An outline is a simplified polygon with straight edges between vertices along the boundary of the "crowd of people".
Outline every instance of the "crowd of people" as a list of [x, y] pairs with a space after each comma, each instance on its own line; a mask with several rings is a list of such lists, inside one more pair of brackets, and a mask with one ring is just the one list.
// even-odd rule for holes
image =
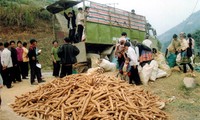
[[[173, 38], [170, 44], [166, 50], [165, 57], [166, 57], [169, 64], [169, 66], [173, 68], [173, 67], [178, 66], [181, 71], [182, 69], [184, 73], [187, 73], [188, 69], [187, 70], [188, 66], [191, 70], [192, 77], [193, 76], [195, 76], [194, 71], [193, 65], [192, 65], [194, 62], [195, 51], [194, 50], [195, 45], [195, 41], [190, 33], [186, 36], [187, 35], [183, 32], [182, 31], [179, 35], [179, 37], [175, 34], [174, 33]], [[183, 67], [180, 66], [183, 65]]]
[[[3, 86], [5, 86], [9, 89], [13, 87], [12, 83], [21, 82], [22, 82], [22, 80], [28, 79], [29, 71], [29, 65], [30, 67], [30, 81], [31, 85], [38, 85], [38, 82], [39, 83], [45, 82], [42, 77], [41, 69], [41, 65], [38, 60], [38, 56], [41, 54], [41, 49], [40, 51], [37, 47], [37, 40], [31, 38], [30, 42], [29, 49], [27, 49], [27, 44], [26, 42], [22, 43], [21, 41], [17, 41], [17, 48], [15, 41], [5, 42], [4, 43], [0, 42], [0, 91]], [[56, 41], [56, 40], [52, 42], [53, 46], [51, 53], [53, 64], [53, 76], [62, 78], [68, 75], [72, 74], [72, 65], [76, 63], [77, 62], [76, 57], [79, 53], [80, 52], [79, 50], [76, 46], [72, 45], [72, 42], [67, 36], [64, 40], [65, 43], [59, 47], [58, 46], [58, 41]], [[62, 65], [61, 70], [60, 72], [60, 64]], [[0, 106], [1, 104], [1, 96], [0, 98]]]
[[17, 43], [13, 40], [9, 42], [5, 42], [5, 43], [0, 42], [0, 53], [1, 65], [0, 63], [1, 69], [1, 73], [0, 75], [2, 76], [3, 84], [4, 85], [8, 88], [10, 88], [12, 87], [12, 83], [21, 82], [22, 82], [23, 79], [28, 79], [29, 68], [29, 64], [27, 63], [30, 63], [31, 75], [31, 83], [32, 85], [37, 84], [35, 81], [35, 76], [37, 76], [38, 82], [38, 83], [46, 81], [42, 80], [41, 72], [41, 69], [38, 67], [37, 66], [39, 63], [37, 59], [37, 56], [40, 54], [41, 50], [37, 50], [37, 42], [35, 39], [31, 39], [30, 42], [31, 45], [30, 46], [28, 50], [27, 48], [27, 44], [26, 42], [22, 43], [21, 41], [17, 41]]
[[[188, 39], [186, 41], [186, 34], [182, 32], [180, 34], [178, 39], [178, 35], [174, 34], [173, 37], [172, 41], [168, 47], [166, 51], [165, 56], [155, 48], [152, 48], [152, 42], [148, 37], [140, 43], [137, 42], [139, 41], [130, 41], [127, 36], [128, 35], [124, 32], [120, 35], [122, 35], [119, 39], [118, 43], [116, 45], [115, 56], [117, 57], [119, 69], [119, 73], [121, 76], [121, 78], [128, 80], [130, 84], [135, 83], [136, 85], [140, 85], [142, 84], [138, 70], [139, 65], [142, 69], [146, 64], [150, 64], [152, 60], [158, 61], [157, 62], [161, 65], [159, 65], [164, 71], [168, 72], [170, 70], [166, 70], [177, 66], [179, 66], [180, 70], [183, 70], [183, 73], [187, 73], [189, 71], [187, 65], [188, 65], [191, 70], [191, 72], [190, 70], [192, 76], [195, 76], [194, 71], [193, 65], [192, 65], [194, 57], [194, 50], [195, 42], [190, 33], [187, 35]], [[176, 59], [180, 59], [179, 61]], [[167, 64], [169, 65], [165, 65], [165, 63]]]

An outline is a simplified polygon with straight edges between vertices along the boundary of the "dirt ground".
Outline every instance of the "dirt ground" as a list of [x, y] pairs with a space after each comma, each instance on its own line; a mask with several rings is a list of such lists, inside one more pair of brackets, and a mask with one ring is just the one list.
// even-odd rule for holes
[[[12, 103], [14, 103], [15, 97], [16, 96], [18, 96], [22, 94], [33, 90], [37, 88], [39, 86], [37, 85], [32, 85], [31, 86], [30, 81], [31, 80], [27, 79], [19, 83], [18, 82], [14, 84], [13, 83], [13, 88], [9, 89], [8, 90], [5, 86], [1, 91], [2, 104], [1, 108], [0, 113], [0, 120], [27, 120], [29, 119], [18, 116], [16, 113], [15, 114], [9, 106]], [[43, 77], [45, 78], [46, 82], [48, 82], [54, 79], [55, 78], [51, 77], [51, 73], [43, 73]], [[41, 83], [44, 84], [46, 83]]]
[[[159, 96], [164, 100], [168, 100], [169, 98], [173, 98], [175, 99], [171, 102], [166, 104], [164, 111], [168, 113], [169, 117], [169, 120], [200, 120], [200, 74], [196, 72], [196, 80], [197, 84], [196, 88], [192, 89], [186, 89], [183, 85], [183, 81], [182, 81], [185, 76], [183, 73], [175, 72], [172, 73], [174, 74], [167, 78], [164, 78], [156, 80], [156, 82], [149, 82], [149, 86], [141, 86], [144, 88]], [[9, 89], [8, 90], [5, 86], [1, 91], [2, 101], [3, 99], [2, 107], [0, 113], [0, 120], [28, 120], [27, 118], [23, 118], [19, 116], [15, 113], [12, 110], [9, 106], [9, 104], [13, 103], [15, 99], [15, 96], [18, 96], [29, 91], [35, 90], [34, 89], [39, 86], [34, 86], [30, 85], [30, 81], [28, 80], [23, 80], [23, 82], [21, 83], [15, 83], [13, 88]], [[43, 74], [47, 82], [51, 81], [53, 78], [50, 73], [45, 73], [47, 74]], [[105, 73], [108, 75], [115, 75], [112, 73]]]

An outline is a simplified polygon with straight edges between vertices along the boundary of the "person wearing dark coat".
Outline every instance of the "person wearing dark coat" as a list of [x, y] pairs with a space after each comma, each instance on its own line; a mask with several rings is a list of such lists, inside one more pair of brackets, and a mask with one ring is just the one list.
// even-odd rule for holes
[[17, 57], [17, 51], [15, 47], [15, 41], [10, 41], [10, 47], [11, 55], [13, 66], [11, 69], [11, 79], [15, 84], [16, 81], [21, 82], [22, 80], [21, 79], [20, 70]]
[[[41, 75], [40, 69], [36, 66], [37, 64], [38, 63], [36, 50], [37, 42], [35, 39], [31, 39], [30, 42], [31, 45], [30, 45], [28, 54], [30, 67], [31, 71], [31, 76], [30, 81], [32, 85], [36, 85], [39, 83], [44, 82], [46, 81], [42, 80]], [[35, 83], [35, 79], [34, 81], [36, 75], [38, 82], [38, 83], [36, 81]]]
[[76, 42], [75, 41], [74, 37], [75, 39], [76, 26], [76, 17], [75, 12], [73, 9], [71, 13], [70, 11], [67, 15], [64, 11], [64, 15], [68, 22], [69, 36], [70, 40], [72, 40], [72, 42]]
[[64, 43], [63, 45], [59, 47], [58, 52], [58, 56], [61, 60], [62, 67], [61, 69], [60, 78], [62, 78], [66, 76], [67, 75], [71, 75], [72, 73], [72, 65], [76, 63], [77, 61], [76, 57], [79, 53], [80, 52], [78, 48], [75, 46], [71, 44], [71, 40], [67, 37], [63, 40], [65, 41], [65, 45]]

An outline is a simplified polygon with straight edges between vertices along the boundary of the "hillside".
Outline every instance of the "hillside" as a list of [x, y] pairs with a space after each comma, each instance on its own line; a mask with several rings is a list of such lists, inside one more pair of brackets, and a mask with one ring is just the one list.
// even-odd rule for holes
[[38, 42], [38, 46], [42, 51], [43, 52], [40, 56], [39, 58], [41, 63], [42, 64], [44, 69], [51, 69], [51, 59], [50, 52], [52, 45], [48, 43], [50, 43], [54, 40], [53, 29], [52, 20], [52, 16], [49, 12], [45, 10], [41, 11], [41, 8], [51, 3], [52, 3], [53, 0], [0, 0], [0, 38], [1, 42], [13, 40], [17, 41], [20, 40], [25, 43], [25, 41], [29, 43], [30, 38], [34, 38], [39, 41]]
[[162, 44], [162, 51], [164, 51], [169, 44], [172, 38], [173, 34], [177, 34], [177, 35], [181, 32], [189, 33], [193, 33], [199, 29], [200, 29], [200, 20], [199, 22], [200, 15], [200, 11], [197, 12], [188, 17], [187, 19], [176, 26], [172, 28], [166, 32], [159, 36], [158, 37]]

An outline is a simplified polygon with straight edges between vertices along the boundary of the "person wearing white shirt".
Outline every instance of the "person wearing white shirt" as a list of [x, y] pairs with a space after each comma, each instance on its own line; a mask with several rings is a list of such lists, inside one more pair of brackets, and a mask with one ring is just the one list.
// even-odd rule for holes
[[137, 40], [133, 40], [135, 41], [132, 41], [132, 48], [134, 49], [137, 56], [138, 61], [139, 59], [139, 49], [137, 45], [138, 44]]
[[[0, 63], [0, 110], [1, 108], [1, 102], [2, 104], [1, 95], [1, 90], [3, 87], [3, 79], [1, 75], [2, 73], [1, 74], [2, 70], [2, 65]], [[4, 47], [2, 42], [0, 42], [0, 62], [1, 60], [1, 52], [3, 51]]]
[[132, 84], [133, 82], [134, 81], [136, 85], [140, 85], [142, 84], [139, 76], [138, 69], [138, 64], [139, 66], [137, 55], [134, 49], [131, 47], [129, 42], [126, 42], [124, 46], [125, 46], [125, 50], [128, 58], [130, 58], [130, 64], [131, 68], [130, 73], [131, 71], [130, 79], [129, 83]]
[[6, 42], [4, 44], [4, 49], [1, 54], [1, 63], [3, 68], [2, 71], [2, 75], [4, 82], [7, 87], [7, 88], [11, 88], [11, 85], [12, 81], [10, 76], [11, 70], [11, 69], [13, 66], [11, 55], [11, 53], [9, 49], [8, 51], [9, 44], [10, 43]]
[[152, 48], [152, 41], [148, 39], [150, 38], [147, 36], [145, 40], [143, 40], [142, 44], [146, 45], [147, 47]]
[[82, 8], [78, 8], [79, 13], [78, 13], [76, 18], [77, 22], [76, 20], [78, 27], [77, 31], [78, 35], [78, 42], [81, 42], [83, 33], [84, 25], [85, 15]]

